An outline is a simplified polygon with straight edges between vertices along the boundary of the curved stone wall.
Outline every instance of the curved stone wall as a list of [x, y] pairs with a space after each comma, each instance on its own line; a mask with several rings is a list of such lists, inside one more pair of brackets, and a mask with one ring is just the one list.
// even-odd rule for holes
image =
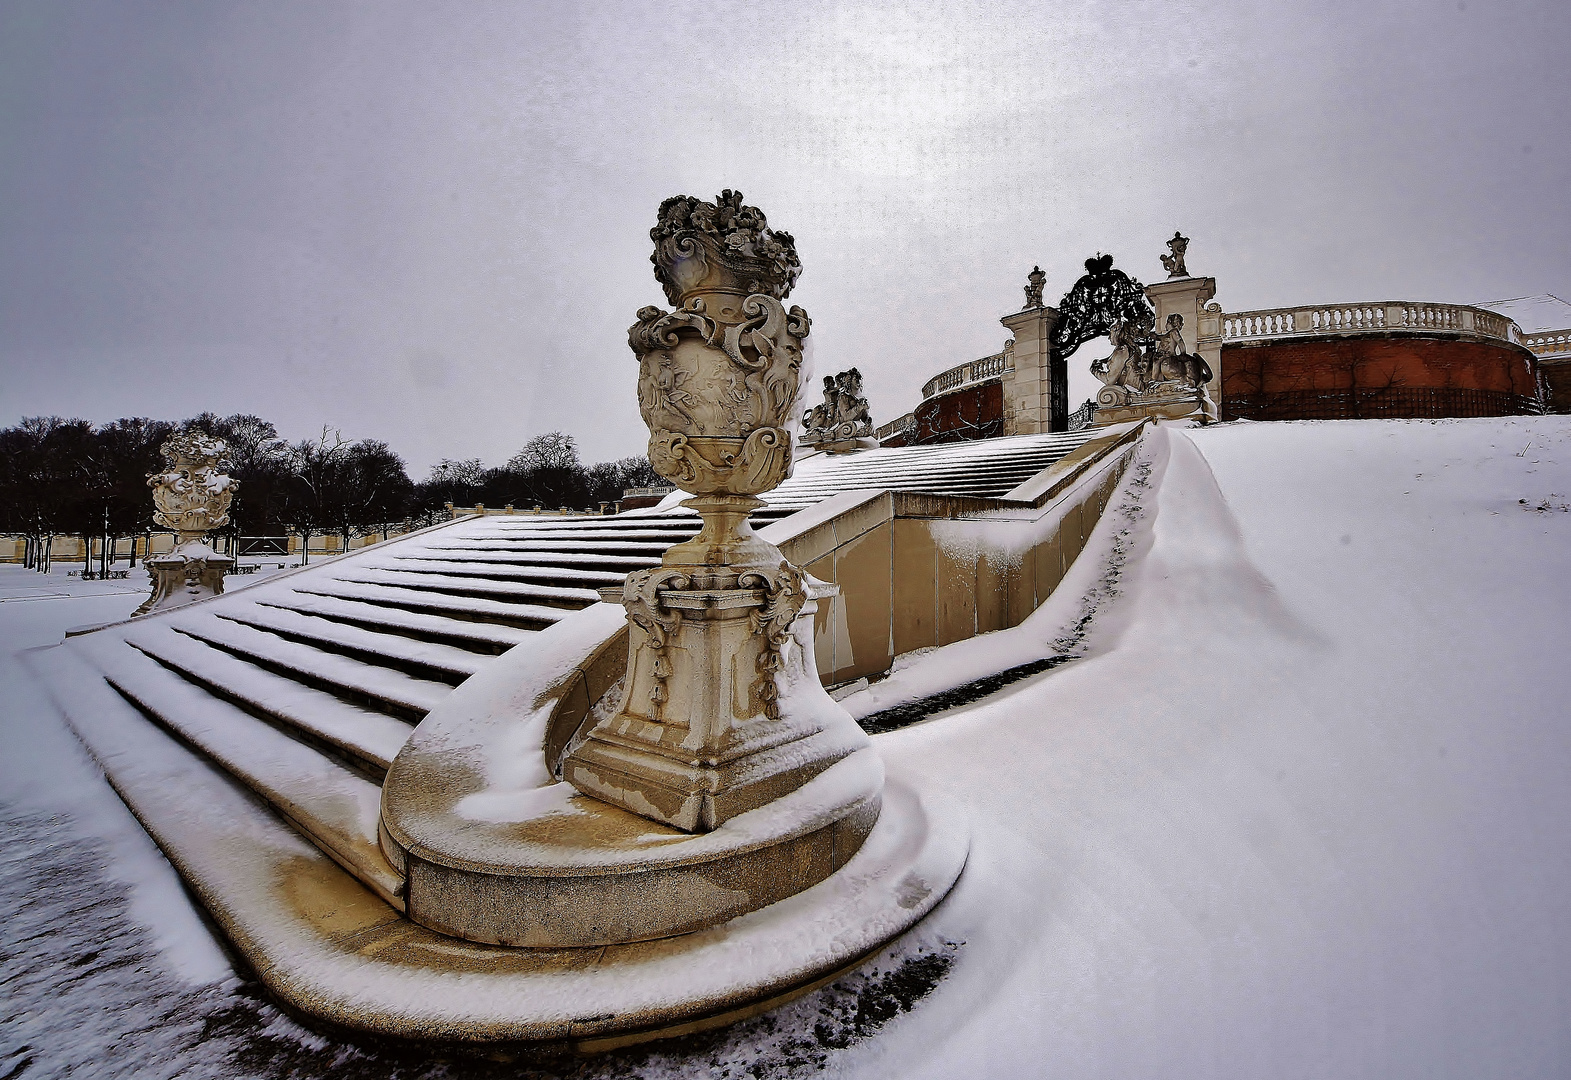
[[1360, 335], [1291, 338], [1227, 343], [1222, 347], [1222, 419], [1285, 420], [1293, 419], [1424, 418], [1508, 415], [1538, 412], [1536, 358], [1526, 349], [1509, 342], [1426, 335], [1365, 333]]
[[999, 437], [1004, 434], [1004, 396], [1001, 380], [991, 379], [932, 397], [921, 402], [913, 412], [913, 423], [907, 435], [884, 440], [882, 446], [924, 445]]

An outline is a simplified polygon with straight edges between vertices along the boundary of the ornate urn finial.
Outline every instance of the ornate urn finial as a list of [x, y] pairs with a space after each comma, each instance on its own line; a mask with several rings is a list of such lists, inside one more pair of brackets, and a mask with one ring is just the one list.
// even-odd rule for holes
[[181, 605], [223, 592], [223, 577], [234, 560], [215, 551], [203, 541], [206, 534], [229, 523], [228, 511], [239, 483], [223, 472], [228, 446], [223, 440], [195, 431], [174, 435], [159, 448], [167, 463], [163, 471], [147, 475], [155, 507], [154, 522], [177, 533], [175, 550], [145, 561], [153, 586], [153, 595], [134, 613], [140, 615]]
[[650, 258], [670, 304], [682, 307], [690, 297], [720, 293], [743, 297], [758, 293], [781, 301], [788, 296], [802, 270], [791, 234], [770, 230], [760, 209], [742, 204], [743, 193], [726, 189], [711, 203], [686, 195], [670, 197], [661, 204], [657, 223], [650, 234], [656, 248]]
[[645, 306], [629, 331], [629, 343], [640, 362], [639, 397], [642, 416], [650, 430], [649, 459], [655, 471], [684, 490], [699, 496], [751, 496], [775, 487], [790, 474], [792, 447], [788, 425], [795, 417], [804, 342], [811, 322], [801, 307], [785, 308], [780, 301], [789, 294], [801, 270], [791, 235], [770, 231], [760, 210], [741, 204], [742, 194], [727, 189], [712, 204], [684, 195], [665, 200], [652, 235], [656, 275], [677, 312]]
[[1172, 254], [1161, 256], [1162, 265], [1168, 272], [1168, 278], [1180, 278], [1189, 276], [1185, 263], [1185, 253], [1190, 239], [1183, 236], [1176, 229], [1173, 238], [1165, 243]]

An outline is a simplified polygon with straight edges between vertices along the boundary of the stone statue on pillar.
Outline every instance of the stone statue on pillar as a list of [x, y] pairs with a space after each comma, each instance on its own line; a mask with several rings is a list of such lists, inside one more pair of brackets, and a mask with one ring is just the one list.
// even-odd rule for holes
[[1028, 276], [1028, 284], [1024, 287], [1026, 300], [1023, 310], [1044, 307], [1043, 292], [1046, 279], [1046, 273], [1038, 266], [1034, 266], [1032, 271]]
[[239, 484], [224, 472], [228, 447], [223, 440], [198, 432], [184, 432], [166, 441], [159, 449], [166, 462], [164, 470], [147, 476], [155, 507], [154, 520], [158, 525], [176, 531], [176, 544], [171, 552], [144, 560], [153, 584], [153, 593], [134, 614], [141, 615], [181, 606], [222, 592], [224, 578], [234, 559], [220, 554], [206, 543], [206, 534], [229, 523], [228, 510]]
[[1185, 263], [1185, 254], [1189, 238], [1183, 236], [1175, 229], [1175, 234], [1166, 244], [1171, 254], [1161, 256], [1162, 266], [1167, 270], [1169, 278], [1181, 278], [1189, 276]]
[[665, 200], [652, 233], [655, 273], [675, 311], [641, 308], [628, 340], [640, 364], [639, 403], [650, 432], [649, 459], [655, 471], [693, 496], [682, 503], [703, 517], [698, 536], [668, 549], [659, 568], [631, 573], [622, 588], [603, 592], [626, 607], [631, 639], [623, 700], [617, 712], [598, 724], [564, 762], [562, 776], [582, 793], [688, 832], [705, 832], [793, 791], [835, 763], [870, 744], [855, 722], [823, 691], [812, 655], [812, 611], [835, 590], [809, 578], [749, 528], [748, 514], [765, 504], [757, 497], [790, 476], [803, 346], [811, 322], [802, 308], [783, 306], [801, 270], [791, 235], [769, 229], [763, 211], [743, 204], [741, 193], [726, 190], [712, 203], [684, 195]]

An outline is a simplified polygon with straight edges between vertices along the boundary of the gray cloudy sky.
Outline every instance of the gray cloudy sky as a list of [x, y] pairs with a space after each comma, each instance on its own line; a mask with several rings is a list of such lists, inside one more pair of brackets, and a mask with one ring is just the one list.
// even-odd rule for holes
[[440, 456], [503, 460], [531, 435], [558, 428], [576, 434], [589, 461], [643, 450], [626, 328], [641, 305], [664, 302], [650, 271], [648, 230], [664, 196], [737, 188], [796, 238], [806, 270], [793, 298], [813, 315], [813, 359], [820, 373], [859, 364], [879, 422], [910, 409], [931, 373], [1000, 348], [1026, 272], [1040, 262], [1056, 298], [1099, 249], [1147, 282], [1174, 227], [1191, 236], [1190, 270], [1216, 276], [1225, 309], [1356, 299], [1475, 301], [1549, 291], [1571, 299], [1571, 86], [1565, 1], [952, 4], [406, 3], [0, 3], [0, 425], [45, 412], [90, 418], [255, 411], [299, 439], [326, 425], [391, 442], [418, 476]]

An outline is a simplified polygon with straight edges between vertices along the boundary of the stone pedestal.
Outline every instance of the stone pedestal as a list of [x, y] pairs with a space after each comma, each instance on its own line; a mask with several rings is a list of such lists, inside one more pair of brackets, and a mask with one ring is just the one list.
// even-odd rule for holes
[[1143, 419], [1184, 420], [1189, 419], [1208, 422], [1214, 419], [1215, 409], [1204, 389], [1181, 384], [1158, 384], [1148, 391], [1115, 398], [1109, 395], [1110, 388], [1104, 388], [1098, 397], [1096, 408], [1090, 421], [1091, 427], [1101, 427]]
[[705, 528], [695, 539], [668, 550], [662, 568], [631, 574], [623, 588], [603, 590], [602, 597], [627, 607], [631, 636], [625, 693], [618, 713], [597, 725], [564, 762], [563, 778], [585, 794], [686, 831], [707, 832], [736, 816], [781, 798], [851, 753], [868, 745], [867, 737], [821, 687], [813, 654], [812, 625], [817, 600], [834, 594], [835, 587], [809, 579], [748, 528], [745, 513], [762, 504], [754, 498], [709, 497], [683, 503], [705, 514]]
[[1051, 335], [1059, 315], [1057, 309], [1046, 306], [1037, 306], [1003, 317], [1000, 322], [1013, 333], [1014, 370], [1004, 375], [1003, 384], [1005, 399], [1005, 434], [1010, 435], [1039, 433], [1067, 429], [1068, 399], [1067, 361], [1053, 359], [1051, 345]]
[[1221, 398], [1221, 310], [1218, 304], [1206, 304], [1216, 295], [1216, 280], [1210, 277], [1183, 277], [1170, 279], [1146, 287], [1145, 291], [1156, 312], [1155, 327], [1166, 328], [1169, 314], [1179, 314], [1183, 321], [1183, 333], [1186, 351], [1202, 356], [1213, 375], [1207, 386], [1207, 420], [1217, 420]]
[[234, 563], [233, 559], [219, 553], [198, 538], [188, 539], [182, 538], [182, 542], [171, 552], [143, 560], [153, 584], [152, 594], [133, 614], [138, 615], [175, 608], [222, 593], [224, 578]]

